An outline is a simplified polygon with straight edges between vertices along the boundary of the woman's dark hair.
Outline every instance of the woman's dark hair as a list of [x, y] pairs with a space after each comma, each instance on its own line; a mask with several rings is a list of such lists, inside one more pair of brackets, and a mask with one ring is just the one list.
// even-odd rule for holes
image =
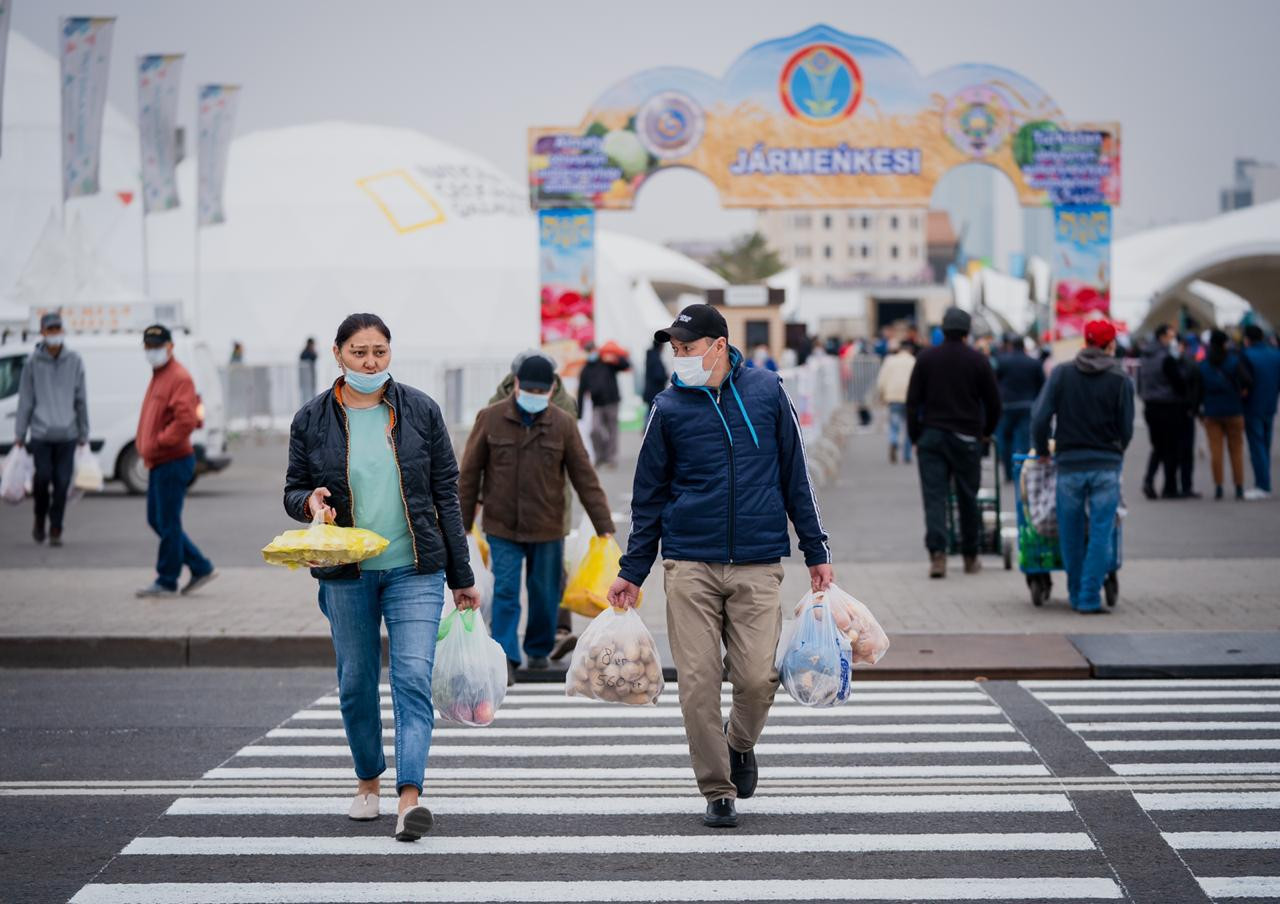
[[1215, 329], [1210, 333], [1209, 346], [1207, 358], [1211, 365], [1218, 366], [1224, 362], [1227, 356], [1227, 345], [1229, 338], [1224, 331]]
[[392, 340], [389, 329], [380, 317], [371, 313], [357, 313], [349, 315], [339, 326], [336, 335], [335, 344], [340, 347], [356, 333], [364, 329], [373, 328], [382, 333], [388, 343]]

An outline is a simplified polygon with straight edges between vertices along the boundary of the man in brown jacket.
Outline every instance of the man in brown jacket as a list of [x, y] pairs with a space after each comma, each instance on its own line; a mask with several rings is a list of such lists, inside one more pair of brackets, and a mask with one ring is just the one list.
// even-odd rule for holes
[[199, 426], [198, 399], [190, 373], [174, 359], [172, 338], [169, 330], [161, 325], [152, 325], [143, 332], [144, 351], [153, 371], [143, 402], [135, 442], [137, 451], [150, 471], [147, 498], [147, 522], [160, 538], [155, 581], [136, 592], [139, 598], [174, 597], [178, 592], [178, 583], [184, 563], [190, 570], [191, 578], [181, 591], [185, 596], [216, 578], [214, 566], [184, 533], [181, 518], [187, 487], [194, 476], [195, 457], [190, 435]]
[[531, 669], [545, 669], [554, 643], [563, 553], [566, 472], [600, 536], [615, 532], [608, 503], [572, 417], [549, 403], [555, 375], [550, 359], [532, 355], [521, 364], [516, 376], [514, 396], [480, 411], [463, 454], [459, 484], [464, 527], [472, 529], [478, 501], [483, 491], [483, 527], [491, 547], [491, 561], [495, 580], [492, 633], [507, 654], [510, 678], [521, 661], [521, 647], [517, 636], [520, 613], [520, 576], [526, 561], [529, 608], [523, 649]]

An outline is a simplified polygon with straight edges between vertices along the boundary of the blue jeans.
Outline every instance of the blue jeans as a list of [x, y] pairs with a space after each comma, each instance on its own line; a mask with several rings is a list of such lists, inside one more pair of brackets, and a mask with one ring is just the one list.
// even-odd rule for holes
[[369, 780], [386, 771], [378, 686], [381, 669], [381, 621], [386, 622], [389, 639], [389, 674], [395, 729], [396, 790], [409, 785], [421, 790], [434, 724], [431, 685], [435, 648], [444, 595], [445, 573], [418, 574], [413, 565], [385, 570], [364, 570], [358, 579], [319, 581], [319, 606], [329, 621], [336, 655], [341, 715], [358, 779]]
[[1271, 475], [1271, 452], [1273, 436], [1274, 417], [1247, 415], [1245, 422], [1246, 436], [1257, 489], [1272, 492]]
[[547, 657], [554, 646], [563, 568], [563, 540], [537, 543], [518, 543], [490, 535], [489, 539], [494, 578], [492, 622], [492, 636], [503, 648], [509, 661], [519, 665], [522, 660], [518, 634], [520, 614], [520, 581], [522, 568], [528, 559], [526, 583], [529, 602], [523, 650], [530, 657]]
[[1102, 586], [1112, 567], [1115, 556], [1116, 515], [1120, 499], [1120, 469], [1058, 472], [1056, 485], [1057, 515], [1061, 549], [1065, 569], [1067, 573], [1069, 598], [1073, 609], [1081, 611], [1096, 611], [1102, 607], [1101, 594]]
[[996, 438], [998, 450], [1006, 479], [1013, 481], [1013, 455], [1018, 454], [1026, 454], [1030, 447], [1030, 429], [1031, 407], [1005, 408], [998, 422]]
[[901, 445], [902, 455], [902, 462], [911, 463], [911, 443], [906, 428], [906, 403], [896, 403], [890, 402], [888, 406], [889, 420], [889, 445], [891, 449]]
[[147, 523], [160, 538], [156, 570], [158, 584], [170, 590], [176, 590], [183, 565], [188, 567], [193, 578], [209, 574], [214, 567], [183, 531], [181, 519], [187, 488], [194, 476], [195, 464], [194, 454], [185, 458], [159, 465], [150, 471], [147, 495]]

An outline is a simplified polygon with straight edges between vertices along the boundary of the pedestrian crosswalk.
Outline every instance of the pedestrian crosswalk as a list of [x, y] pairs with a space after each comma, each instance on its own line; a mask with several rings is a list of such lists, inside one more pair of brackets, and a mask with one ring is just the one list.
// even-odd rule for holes
[[[1280, 766], [1271, 746], [1196, 746], [1208, 741], [1277, 741], [1280, 715], [1280, 683], [1023, 683], [1112, 766], [1110, 774], [1056, 775], [980, 682], [864, 682], [844, 708], [809, 710], [780, 695], [760, 746], [761, 772], [758, 796], [738, 804], [743, 826], [730, 832], [706, 829], [683, 737], [675, 686], [668, 687], [655, 708], [620, 707], [563, 697], [555, 684], [513, 687], [493, 726], [484, 730], [438, 725], [426, 773], [424, 800], [437, 817], [434, 833], [412, 845], [393, 841], [394, 762], [383, 780], [381, 821], [355, 824], [345, 817], [355, 785], [335, 695], [326, 693], [178, 792], [161, 817], [72, 898], [72, 904], [351, 902], [879, 901], [1124, 901], [1126, 887], [1072, 802], [1078, 793], [1130, 794], [1157, 820], [1165, 842], [1186, 859], [1205, 893], [1220, 900], [1263, 900], [1280, 892]], [[1269, 707], [1270, 716], [1174, 709], [1163, 716], [1124, 712], [1061, 713], [1062, 708], [1247, 702]], [[394, 726], [387, 710], [384, 740], [390, 743]]]

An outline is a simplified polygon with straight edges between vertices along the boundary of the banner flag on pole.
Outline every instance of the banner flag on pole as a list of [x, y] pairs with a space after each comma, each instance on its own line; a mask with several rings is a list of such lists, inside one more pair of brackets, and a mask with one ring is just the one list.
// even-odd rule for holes
[[63, 199], [94, 194], [99, 190], [99, 159], [114, 18], [92, 17], [73, 17], [61, 19], [60, 40], [60, 66], [62, 86], [62, 123]]
[[5, 65], [10, 16], [12, 7], [12, 0], [0, 0], [0, 123], [3, 123], [3, 105]]
[[225, 220], [222, 197], [230, 143], [239, 96], [240, 87], [235, 85], [202, 85], [198, 92], [198, 227], [221, 223]]
[[138, 58], [139, 126], [144, 213], [169, 210], [178, 206], [176, 179], [177, 152], [176, 125], [179, 86], [183, 56], [178, 55], [145, 55]]

